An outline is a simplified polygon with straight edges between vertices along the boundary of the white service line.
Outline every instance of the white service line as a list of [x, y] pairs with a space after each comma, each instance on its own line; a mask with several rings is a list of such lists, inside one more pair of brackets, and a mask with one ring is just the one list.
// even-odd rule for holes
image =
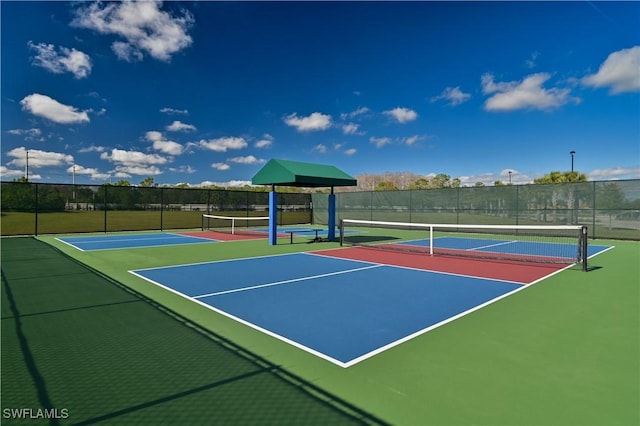
[[191, 296], [195, 299], [232, 293], [279, 285], [308, 280], [349, 273], [386, 266], [381, 264], [377, 264], [375, 265], [367, 266], [359, 268], [317, 275], [298, 278], [263, 284], [223, 291], [205, 294], [196, 296]]
[[515, 241], [504, 241], [499, 243], [491, 244], [483, 246], [475, 247], [464, 250], [466, 251], [471, 251], [484, 249], [492, 247], [500, 246], [505, 245], [516, 243], [519, 242], [514, 240]]

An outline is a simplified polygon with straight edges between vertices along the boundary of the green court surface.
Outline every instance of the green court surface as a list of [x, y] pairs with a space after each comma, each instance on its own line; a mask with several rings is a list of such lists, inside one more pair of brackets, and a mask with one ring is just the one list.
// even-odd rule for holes
[[[4, 424], [170, 423], [175, 424], [270, 424], [519, 425], [636, 425], [640, 423], [640, 317], [640, 246], [639, 242], [596, 241], [616, 247], [592, 259], [589, 272], [569, 269], [475, 312], [345, 369], [223, 316], [130, 274], [128, 270], [338, 247], [336, 243], [268, 245], [266, 240], [85, 252], [81, 252], [50, 237], [2, 239], [2, 411]], [[31, 417], [48, 410], [60, 419], [16, 419], [14, 409], [29, 409]]]

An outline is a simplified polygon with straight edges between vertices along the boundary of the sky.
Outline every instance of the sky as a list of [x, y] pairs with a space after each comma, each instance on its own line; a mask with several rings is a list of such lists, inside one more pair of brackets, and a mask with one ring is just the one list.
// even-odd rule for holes
[[150, 176], [158, 184], [244, 186], [272, 158], [334, 165], [351, 175], [408, 172], [426, 176], [444, 173], [466, 185], [501, 182], [528, 183], [552, 171], [578, 170], [591, 180], [640, 179], [640, 2], [243, 2], [57, 2], [1, 1], [1, 27], [1, 177], [7, 182], [24, 176], [28, 160], [29, 182], [99, 184], [124, 180], [136, 185]]

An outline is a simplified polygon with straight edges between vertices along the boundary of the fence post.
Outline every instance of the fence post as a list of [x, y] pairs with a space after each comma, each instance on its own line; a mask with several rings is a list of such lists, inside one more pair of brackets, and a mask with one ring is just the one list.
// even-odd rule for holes
[[460, 224], [459, 218], [460, 206], [460, 187], [457, 187], [456, 196], [457, 196], [456, 201], [456, 224]]
[[39, 183], [35, 183], [35, 198], [34, 209], [35, 225], [34, 223], [35, 228], [34, 230], [37, 237], [38, 233], [38, 187]]
[[163, 216], [164, 206], [163, 187], [159, 188], [160, 192], [160, 231], [163, 231]]
[[593, 193], [592, 200], [593, 198], [592, 207], [592, 230], [591, 235], [592, 233], [592, 238], [595, 238], [596, 232], [595, 234], [596, 226], [596, 181], [594, 181], [593, 184]]
[[108, 192], [109, 186], [105, 185], [104, 188], [105, 188], [104, 195], [104, 231], [106, 234], [107, 230], [107, 220], [108, 200]]

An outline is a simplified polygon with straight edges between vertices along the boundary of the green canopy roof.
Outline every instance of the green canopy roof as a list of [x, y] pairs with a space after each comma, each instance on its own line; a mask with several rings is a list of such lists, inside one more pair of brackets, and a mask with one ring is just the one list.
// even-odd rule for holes
[[277, 185], [301, 187], [324, 187], [347, 186], [353, 186], [357, 185], [356, 179], [340, 170], [334, 166], [274, 159], [271, 159], [252, 179], [252, 183], [256, 185]]

